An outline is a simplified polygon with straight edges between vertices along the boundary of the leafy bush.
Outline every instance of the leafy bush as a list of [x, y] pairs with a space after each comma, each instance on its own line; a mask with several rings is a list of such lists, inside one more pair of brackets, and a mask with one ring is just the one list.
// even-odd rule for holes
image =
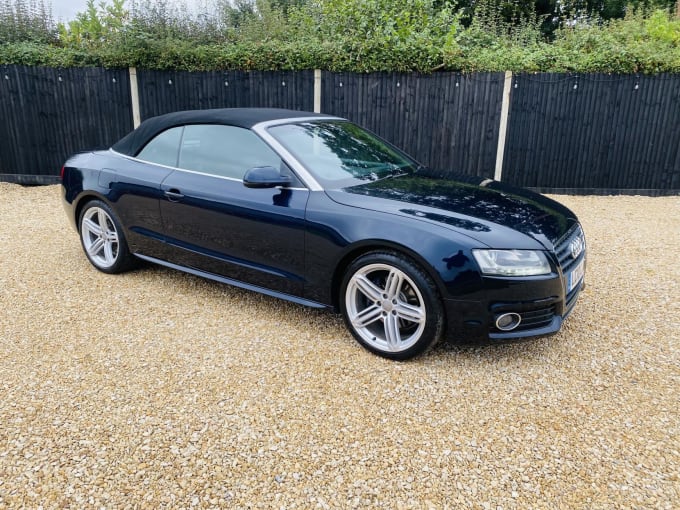
[[544, 34], [546, 21], [520, 3], [480, 0], [466, 4], [467, 22], [463, 23], [462, 8], [441, 0], [239, 0], [214, 0], [215, 10], [193, 14], [167, 0], [132, 0], [128, 10], [123, 0], [99, 3], [89, 0], [86, 11], [67, 24], [55, 25], [41, 0], [6, 0], [0, 6], [0, 63], [55, 66], [94, 66], [189, 70], [235, 69], [248, 70], [296, 70], [318, 68], [333, 71], [369, 72], [374, 71], [512, 71], [652, 73], [680, 71], [680, 21], [664, 10], [649, 11], [629, 9], [625, 18], [607, 21], [581, 16], [556, 30], [548, 40]]
[[674, 19], [665, 11], [657, 10], [647, 16], [641, 11], [628, 13], [622, 20], [611, 20], [605, 23], [584, 23], [560, 30], [551, 48], [554, 60], [552, 67], [559, 71], [634, 73], [680, 72], [680, 20]]

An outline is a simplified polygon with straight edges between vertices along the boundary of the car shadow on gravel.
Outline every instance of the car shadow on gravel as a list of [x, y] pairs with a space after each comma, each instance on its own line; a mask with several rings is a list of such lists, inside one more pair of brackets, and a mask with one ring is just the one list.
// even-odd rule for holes
[[[238, 303], [241, 312], [254, 316], [262, 309], [276, 310], [290, 321], [290, 327], [308, 331], [325, 331], [346, 345], [352, 345], [356, 342], [346, 328], [341, 315], [325, 309], [316, 309], [185, 273], [150, 264], [142, 264], [139, 268], [128, 274], [152, 279], [159, 279], [175, 287], [174, 292], [177, 296], [185, 296], [190, 303], [199, 298], [232, 301]], [[442, 341], [424, 355], [416, 358], [411, 362], [422, 363], [462, 360], [486, 363], [502, 360], [543, 358], [551, 353], [564, 337], [559, 333], [553, 336], [498, 343], [472, 343], [463, 339], [458, 341]], [[249, 312], [248, 307], [254, 307]]]

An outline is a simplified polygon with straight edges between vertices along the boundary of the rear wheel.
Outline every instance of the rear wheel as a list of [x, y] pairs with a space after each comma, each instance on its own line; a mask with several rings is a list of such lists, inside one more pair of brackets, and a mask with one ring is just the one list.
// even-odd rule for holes
[[127, 243], [121, 226], [110, 207], [100, 200], [93, 200], [85, 205], [80, 215], [79, 228], [81, 243], [88, 259], [97, 269], [103, 272], [113, 274], [123, 272], [132, 266], [133, 258], [128, 249]]
[[360, 257], [349, 266], [342, 283], [341, 307], [346, 324], [356, 339], [365, 347], [375, 353], [386, 358], [403, 360], [419, 355], [435, 345], [442, 335], [444, 324], [443, 308], [434, 284], [429, 276], [412, 260], [396, 252], [372, 252]]

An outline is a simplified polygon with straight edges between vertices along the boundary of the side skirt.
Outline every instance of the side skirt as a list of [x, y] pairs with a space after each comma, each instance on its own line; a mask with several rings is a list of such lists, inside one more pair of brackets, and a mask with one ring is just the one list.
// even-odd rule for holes
[[252, 291], [267, 295], [309, 307], [325, 309], [332, 309], [332, 306], [295, 296], [275, 291], [261, 287], [200, 270], [176, 264], [160, 259], [136, 253], [134, 255], [139, 258], [146, 261], [198, 276], [230, 285]]

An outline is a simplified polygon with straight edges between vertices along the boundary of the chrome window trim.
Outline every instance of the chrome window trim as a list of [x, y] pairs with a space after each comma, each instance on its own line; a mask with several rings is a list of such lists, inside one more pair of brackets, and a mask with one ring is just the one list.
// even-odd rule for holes
[[111, 147], [108, 151], [116, 155], [129, 160], [153, 165], [158, 167], [165, 168], [172, 170], [177, 170], [177, 167], [170, 166], [158, 163], [145, 160], [127, 155], [114, 150]]
[[[243, 179], [240, 179], [203, 172], [165, 165], [141, 159], [120, 153], [110, 148], [109, 151], [119, 156], [129, 160], [141, 163], [148, 164], [174, 171], [178, 171], [220, 179], [243, 183]], [[288, 187], [276, 186], [275, 188], [294, 190], [308, 190], [308, 188], [292, 187]]]
[[346, 119], [333, 116], [318, 116], [314, 117], [297, 117], [273, 120], [257, 123], [251, 129], [260, 136], [271, 148], [275, 150], [284, 161], [289, 164], [310, 191], [324, 191], [323, 187], [316, 179], [310, 171], [301, 163], [272, 135], [268, 131], [269, 128], [277, 125], [294, 124], [302, 122], [318, 121], [337, 120], [345, 121]]

